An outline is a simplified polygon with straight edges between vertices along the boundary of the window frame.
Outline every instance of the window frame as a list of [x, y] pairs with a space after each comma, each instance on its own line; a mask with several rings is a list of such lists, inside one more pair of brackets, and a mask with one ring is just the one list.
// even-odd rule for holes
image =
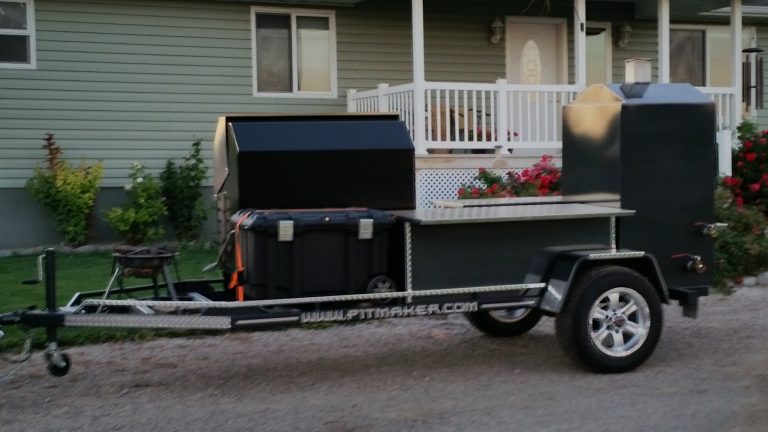
[[[335, 15], [335, 10], [286, 8], [274, 7], [250, 6], [252, 62], [252, 85], [254, 97], [275, 98], [304, 98], [333, 99], [338, 98], [337, 71], [337, 45]], [[291, 72], [292, 92], [259, 92], [258, 87], [258, 68], [256, 30], [256, 17], [258, 13], [289, 15], [291, 26], [290, 32], [291, 38]], [[330, 71], [330, 91], [325, 92], [311, 91], [299, 91], [298, 84], [297, 17], [314, 17], [327, 18], [329, 22], [329, 40], [330, 50], [329, 55]]]
[[16, 63], [0, 61], [0, 69], [37, 69], [36, 45], [35, 8], [34, 0], [4, 0], [4, 1], [16, 3], [22, 3], [26, 4], [27, 12], [27, 30], [0, 29], [0, 35], [6, 35], [27, 36], [29, 39], [29, 63]]

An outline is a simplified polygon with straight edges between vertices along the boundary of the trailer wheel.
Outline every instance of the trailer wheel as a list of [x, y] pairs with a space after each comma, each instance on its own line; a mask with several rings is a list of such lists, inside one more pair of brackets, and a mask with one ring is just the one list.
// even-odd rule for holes
[[69, 356], [65, 353], [60, 353], [60, 360], [61, 364], [57, 364], [53, 362], [52, 356], [46, 353], [47, 369], [50, 374], [56, 377], [62, 377], [66, 375], [69, 371], [71, 366], [71, 361]]
[[562, 349], [573, 359], [598, 372], [612, 373], [629, 371], [641, 365], [653, 352], [660, 338], [663, 318], [660, 299], [654, 287], [640, 274], [630, 269], [617, 266], [601, 266], [586, 271], [576, 282], [562, 311], [556, 318], [556, 334]]
[[465, 314], [468, 321], [476, 328], [487, 335], [495, 337], [512, 337], [521, 335], [529, 331], [538, 323], [542, 316], [542, 312], [538, 309], [518, 308], [501, 310], [472, 312]]

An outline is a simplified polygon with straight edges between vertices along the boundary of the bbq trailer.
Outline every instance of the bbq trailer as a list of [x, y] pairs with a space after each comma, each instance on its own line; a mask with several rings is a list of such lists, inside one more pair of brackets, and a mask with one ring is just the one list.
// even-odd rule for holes
[[[525, 334], [545, 315], [555, 317], [557, 338], [567, 355], [597, 372], [625, 372], [642, 364], [653, 352], [662, 332], [662, 304], [678, 301], [685, 316], [696, 317], [699, 297], [707, 295], [712, 278], [707, 266], [713, 261], [712, 239], [720, 227], [713, 219], [713, 190], [716, 180], [714, 103], [688, 84], [592, 86], [563, 110], [563, 196], [437, 201], [434, 208], [415, 208], [414, 152], [409, 133], [396, 115], [226, 116], [219, 119], [214, 146], [214, 185], [223, 240], [218, 265], [224, 277], [204, 281], [173, 280], [173, 252], [150, 248], [116, 252], [114, 271], [106, 290], [79, 292], [62, 308], [56, 304], [55, 253], [46, 249], [39, 262], [45, 285], [45, 309], [17, 311], [0, 315], [0, 326], [17, 325], [47, 330], [45, 357], [52, 375], [66, 375], [71, 359], [57, 346], [58, 327], [123, 327], [234, 330], [325, 322], [342, 322], [462, 313], [479, 331], [499, 338]], [[121, 281], [133, 270], [153, 276], [153, 285], [126, 288]]]

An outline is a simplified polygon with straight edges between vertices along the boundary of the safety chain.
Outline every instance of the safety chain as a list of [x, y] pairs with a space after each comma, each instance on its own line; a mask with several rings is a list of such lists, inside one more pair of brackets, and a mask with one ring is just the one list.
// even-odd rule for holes
[[[11, 368], [11, 370], [3, 374], [0, 374], [0, 382], [6, 382], [12, 380], [23, 362], [27, 361], [31, 357], [32, 351], [32, 343], [33, 333], [31, 328], [26, 328], [25, 331], [26, 335], [22, 350], [18, 355], [12, 356], [5, 354], [0, 355], [3, 361], [15, 366]], [[0, 327], [0, 339], [5, 335], [4, 331]]]

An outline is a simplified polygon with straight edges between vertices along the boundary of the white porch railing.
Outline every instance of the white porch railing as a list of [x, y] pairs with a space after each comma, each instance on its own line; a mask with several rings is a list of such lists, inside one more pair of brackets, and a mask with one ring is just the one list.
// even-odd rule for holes
[[413, 129], [415, 112], [413, 105], [415, 86], [411, 84], [390, 87], [382, 83], [374, 90], [359, 92], [352, 90], [348, 92], [348, 112], [398, 112], [410, 131], [418, 153], [423, 154], [428, 150], [449, 149], [492, 149], [499, 146], [504, 150], [519, 148], [553, 149], [562, 147], [561, 135], [562, 107], [571, 102], [578, 92], [578, 87], [573, 85], [525, 85], [509, 84], [502, 79], [493, 84], [427, 82], [424, 86], [426, 105], [423, 109], [426, 127], [423, 142]]
[[[485, 84], [430, 82], [425, 83], [425, 100], [426, 134], [421, 154], [427, 149], [491, 149], [497, 146], [504, 148], [561, 148], [562, 107], [572, 101], [579, 91], [576, 85], [525, 85], [509, 84], [504, 80], [499, 80], [494, 84]], [[359, 92], [350, 89], [348, 95], [348, 112], [397, 112], [408, 128], [414, 140], [414, 83], [390, 87], [386, 84], [380, 84], [377, 89]], [[718, 130], [736, 130], [734, 111], [735, 93], [731, 87], [698, 87], [700, 91], [710, 96], [716, 102], [716, 120]]]
[[347, 95], [347, 112], [371, 113], [376, 112], [394, 112], [398, 113], [401, 121], [403, 121], [410, 132], [412, 140], [415, 140], [415, 135], [413, 131], [414, 123], [414, 83], [395, 86], [390, 87], [388, 84], [379, 84], [377, 89], [358, 92], [355, 90], [348, 90]]
[[716, 126], [718, 131], [724, 131], [726, 130], [735, 131], [738, 124], [733, 124], [734, 121], [738, 121], [741, 115], [735, 115], [740, 112], [740, 108], [734, 107], [735, 101], [735, 93], [733, 89], [729, 87], [697, 87], [698, 90], [712, 98], [715, 102], [716, 106]]

